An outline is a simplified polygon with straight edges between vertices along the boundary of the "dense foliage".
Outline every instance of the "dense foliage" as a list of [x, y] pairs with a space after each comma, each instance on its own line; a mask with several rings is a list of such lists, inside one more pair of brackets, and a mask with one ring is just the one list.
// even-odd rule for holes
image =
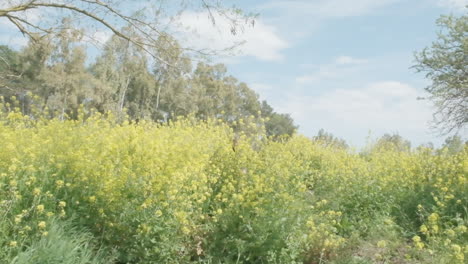
[[[110, 114], [89, 114], [80, 109], [76, 120], [38, 118], [34, 120], [11, 107], [10, 111], [2, 111], [0, 115], [0, 227], [0, 258], [7, 263], [115, 263], [374, 263], [380, 261], [394, 263], [463, 263], [468, 250], [467, 205], [468, 147], [453, 154], [421, 147], [416, 151], [379, 147], [365, 154], [351, 153], [342, 148], [313, 141], [297, 135], [286, 141], [271, 141], [255, 128], [256, 134], [240, 136], [221, 120], [198, 121], [192, 117], [162, 124], [143, 120], [138, 123], [118, 120]], [[247, 119], [239, 121], [245, 127], [258, 125]]]
[[[110, 39], [95, 60], [87, 59], [86, 48], [82, 42], [83, 32], [79, 30], [72, 30], [66, 19], [62, 24], [63, 30], [54, 35], [43, 36], [40, 41], [32, 41], [24, 48], [19, 51], [13, 50], [6, 46], [0, 46], [0, 94], [6, 102], [20, 101], [20, 109], [24, 114], [31, 115], [31, 108], [39, 108], [47, 112], [50, 117], [57, 116], [62, 119], [70, 117], [76, 119], [80, 105], [88, 109], [97, 109], [101, 114], [111, 110], [118, 118], [123, 119], [126, 114], [130, 120], [151, 120], [161, 122], [166, 122], [178, 116], [192, 115], [200, 119], [217, 118], [230, 123], [253, 116], [264, 119], [268, 135], [276, 137], [293, 134], [297, 128], [288, 114], [277, 113], [266, 101], [261, 102], [258, 95], [244, 83], [229, 75], [226, 66], [222, 64], [212, 65], [200, 62], [195, 65], [174, 39], [167, 35], [157, 38], [161, 45], [171, 45], [162, 51], [156, 51], [165, 61], [170, 62], [171, 67], [156, 60], [151, 61], [144, 50], [128, 41], [115, 36]], [[127, 28], [123, 31], [132, 34], [132, 30]]]

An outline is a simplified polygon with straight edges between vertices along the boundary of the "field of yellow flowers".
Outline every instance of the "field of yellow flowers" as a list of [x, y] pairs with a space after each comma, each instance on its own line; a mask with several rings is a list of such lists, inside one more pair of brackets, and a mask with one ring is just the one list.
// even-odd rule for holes
[[0, 112], [0, 263], [357, 263], [466, 263], [468, 251], [468, 149], [454, 155], [435, 153], [429, 149], [401, 152], [383, 149], [362, 153], [333, 149], [299, 135], [283, 141], [269, 140], [260, 135], [237, 135], [226, 125], [216, 121], [198, 121], [188, 118], [166, 124], [121, 122], [109, 115], [96, 114], [79, 120], [33, 119], [16, 111], [4, 112]]

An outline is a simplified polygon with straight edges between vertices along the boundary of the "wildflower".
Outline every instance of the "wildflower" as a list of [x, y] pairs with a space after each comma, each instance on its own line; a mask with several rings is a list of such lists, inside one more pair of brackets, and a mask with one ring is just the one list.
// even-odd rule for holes
[[420, 242], [418, 242], [414, 245], [416, 245], [416, 248], [420, 250], [424, 248], [424, 243]]
[[17, 247], [17, 241], [10, 241], [9, 246], [12, 247]]
[[421, 225], [420, 230], [420, 232], [424, 234], [428, 232], [428, 227], [427, 229], [426, 225]]
[[446, 234], [450, 237], [454, 237], [455, 235], [455, 231], [451, 229], [448, 229], [446, 232]]
[[37, 212], [41, 214], [42, 212], [43, 214], [44, 209], [44, 205], [40, 204], [41, 205], [37, 205], [36, 208]]
[[158, 217], [162, 216], [162, 214], [163, 214], [161, 210], [156, 210], [155, 215]]
[[62, 188], [64, 185], [64, 181], [60, 180], [58, 180], [54, 183], [56, 183], [57, 188]]
[[467, 232], [467, 227], [465, 225], [461, 225], [456, 228], [457, 232], [458, 233], [462, 234], [466, 232]]
[[455, 255], [455, 257], [458, 261], [463, 262], [464, 260], [464, 254], [463, 253], [459, 253]]
[[66, 202], [64, 201], [60, 201], [59, 203], [59, 207], [63, 208], [64, 207], [66, 206]]
[[15, 180], [11, 180], [9, 183], [10, 186], [15, 187], [17, 186], [17, 182]]
[[439, 219], [439, 215], [436, 213], [432, 213], [428, 218], [429, 222], [435, 222]]
[[17, 224], [21, 223], [22, 219], [22, 215], [17, 215], [19, 216], [16, 216], [14, 222], [15, 220], [16, 225]]
[[378, 240], [377, 246], [380, 248], [385, 248], [387, 244], [385, 240], [380, 240], [379, 242]]
[[461, 247], [459, 245], [455, 244], [454, 243], [451, 247], [452, 251], [456, 254], [461, 253]]
[[34, 188], [33, 192], [34, 196], [36, 196], [40, 195], [41, 191], [39, 188]]
[[96, 197], [94, 196], [90, 196], [89, 199], [90, 202], [93, 203], [96, 201]]
[[421, 241], [421, 238], [419, 236], [415, 236], [411, 239], [414, 240], [412, 241], [416, 243]]
[[182, 226], [182, 232], [187, 235], [188, 234], [190, 233], [190, 229], [188, 227], [184, 226], [183, 228]]
[[38, 227], [41, 229], [45, 229], [46, 226], [46, 222], [44, 221], [42, 221], [38, 223]]

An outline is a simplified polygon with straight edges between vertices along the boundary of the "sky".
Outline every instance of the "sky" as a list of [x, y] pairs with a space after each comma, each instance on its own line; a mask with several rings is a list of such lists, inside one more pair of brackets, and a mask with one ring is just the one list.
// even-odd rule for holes
[[[396, 133], [411, 141], [414, 146], [430, 142], [440, 146], [446, 139], [430, 126], [434, 109], [430, 101], [416, 99], [429, 95], [423, 90], [430, 82], [421, 74], [410, 68], [415, 63], [413, 54], [431, 44], [436, 38], [437, 27], [435, 23], [442, 13], [459, 15], [467, 11], [468, 0], [272, 0], [268, 1], [235, 1], [244, 10], [259, 14], [254, 27], [246, 27], [242, 37], [246, 42], [237, 56], [224, 59], [230, 73], [240, 80], [245, 82], [259, 94], [260, 98], [268, 101], [277, 111], [291, 114], [302, 134], [312, 137], [322, 128], [347, 141], [350, 145], [360, 148], [386, 133]], [[198, 28], [199, 40], [203, 45], [218, 49], [234, 38], [226, 31], [213, 31], [206, 14], [192, 13], [183, 18], [188, 24]], [[468, 130], [463, 130], [459, 134], [466, 138]]]
[[[213, 58], [213, 62], [221, 62], [227, 65], [229, 73], [255, 90], [262, 100], [267, 100], [278, 112], [289, 113], [299, 127], [299, 133], [312, 137], [321, 129], [346, 140], [350, 145], [359, 148], [386, 133], [396, 133], [411, 141], [414, 146], [430, 142], [438, 146], [443, 143], [445, 137], [439, 135], [431, 126], [432, 114], [435, 110], [430, 101], [416, 99], [427, 96], [423, 89], [430, 83], [423, 75], [410, 68], [415, 63], [413, 53], [431, 44], [436, 38], [437, 27], [435, 21], [442, 14], [460, 14], [468, 12], [468, 0], [267, 0], [259, 1], [245, 0], [239, 1], [225, 0], [227, 5], [235, 4], [247, 13], [251, 12], [259, 14], [253, 27], [247, 25], [234, 36], [229, 33], [227, 22], [218, 16], [214, 27], [206, 11], [190, 11], [180, 15], [182, 41], [196, 48], [222, 49], [230, 46], [235, 42], [244, 42], [232, 54]], [[25, 40], [6, 29], [5, 21], [0, 21], [0, 43], [18, 46], [24, 45]], [[460, 131], [461, 136], [467, 138], [468, 130]], [[107, 37], [98, 32], [97, 39]]]

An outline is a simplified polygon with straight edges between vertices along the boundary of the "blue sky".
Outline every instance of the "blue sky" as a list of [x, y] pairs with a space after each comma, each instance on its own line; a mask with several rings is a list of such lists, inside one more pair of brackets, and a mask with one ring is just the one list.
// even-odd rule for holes
[[[442, 14], [459, 14], [467, 12], [468, 0], [299, 0], [279, 1], [242, 1], [240, 7], [260, 14], [255, 27], [246, 29], [244, 55], [226, 60], [231, 73], [239, 79], [246, 82], [279, 111], [290, 113], [300, 127], [299, 132], [312, 137], [322, 128], [358, 147], [364, 146], [369, 137], [374, 139], [386, 133], [397, 133], [410, 140], [416, 146], [430, 141], [439, 146], [445, 139], [429, 128], [434, 109], [430, 102], [416, 99], [427, 95], [423, 89], [428, 83], [424, 76], [409, 68], [414, 64], [413, 52], [429, 45], [436, 39], [437, 28], [434, 21]], [[461, 132], [461, 136], [467, 136], [467, 130]], [[221, 32], [217, 38], [226, 38]], [[201, 33], [205, 39], [210, 35]], [[211, 41], [216, 42], [216, 36]]]
[[[437, 29], [434, 21], [442, 14], [460, 14], [467, 11], [468, 0], [296, 0], [232, 1], [227, 4], [235, 4], [246, 11], [261, 14], [253, 27], [246, 27], [243, 33], [233, 36], [228, 33], [225, 22], [218, 18], [216, 28], [212, 25], [206, 12], [189, 11], [180, 17], [182, 43], [192, 47], [220, 49], [230, 46], [233, 41], [247, 41], [235, 51], [236, 56], [224, 56], [213, 59], [227, 64], [229, 72], [241, 81], [245, 82], [259, 94], [260, 98], [268, 101], [277, 111], [290, 113], [299, 127], [299, 132], [307, 136], [313, 136], [322, 128], [345, 140], [352, 146], [361, 147], [365, 145], [367, 138], [376, 138], [386, 133], [397, 133], [411, 141], [414, 146], [431, 141], [439, 146], [445, 139], [429, 128], [434, 109], [430, 102], [416, 99], [426, 95], [423, 88], [428, 84], [423, 75], [412, 70], [414, 51], [420, 50], [435, 40]], [[4, 22], [0, 20], [0, 43], [18, 46], [24, 44], [24, 39], [11, 33]], [[105, 39], [109, 34], [97, 31], [97, 38]], [[462, 136], [468, 137], [467, 130], [461, 132]]]

